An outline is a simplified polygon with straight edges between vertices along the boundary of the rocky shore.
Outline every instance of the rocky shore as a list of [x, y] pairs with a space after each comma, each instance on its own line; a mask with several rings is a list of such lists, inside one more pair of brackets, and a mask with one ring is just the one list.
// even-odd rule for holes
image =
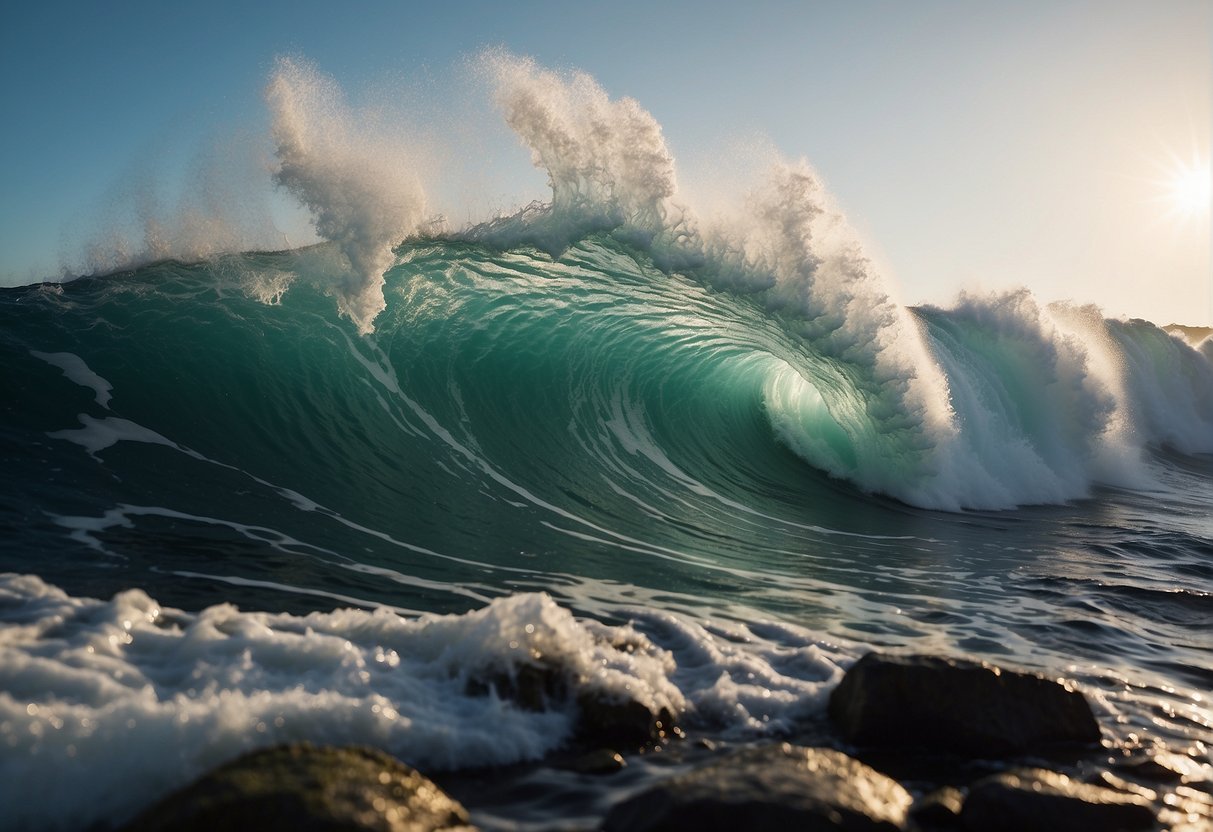
[[[610, 700], [573, 686], [558, 668], [538, 665], [512, 675], [476, 681], [477, 692], [513, 699], [519, 707], [540, 708], [550, 699], [574, 698], [581, 714], [577, 739], [558, 764], [592, 776], [614, 777], [633, 755], [664, 753], [682, 761], [673, 775], [653, 778], [607, 810], [597, 825], [606, 832], [658, 830], [963, 830], [973, 832], [1028, 830], [1166, 830], [1204, 832], [1213, 829], [1213, 789], [1206, 764], [1181, 755], [1154, 754], [1101, 744], [1101, 730], [1085, 697], [1068, 683], [987, 664], [933, 656], [870, 654], [855, 664], [829, 697], [828, 720], [785, 742], [728, 750], [688, 737], [674, 713], [654, 713], [638, 702]], [[156, 832], [223, 829], [294, 830], [472, 830], [468, 810], [430, 779], [378, 750], [293, 744], [249, 753], [222, 766], [149, 808], [121, 829], [125, 832]], [[452, 790], [475, 802], [476, 788], [454, 777]]]

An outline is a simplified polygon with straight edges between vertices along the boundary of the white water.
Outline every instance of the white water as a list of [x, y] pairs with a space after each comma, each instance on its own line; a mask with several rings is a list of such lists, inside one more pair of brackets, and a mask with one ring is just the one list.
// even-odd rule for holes
[[128, 590], [107, 601], [71, 597], [34, 576], [0, 575], [0, 827], [10, 830], [80, 829], [97, 820], [120, 821], [160, 795], [247, 749], [293, 740], [378, 746], [427, 771], [537, 759], [569, 739], [576, 706], [561, 700], [536, 713], [493, 696], [468, 695], [468, 681], [542, 662], [559, 668], [571, 687], [641, 702], [749, 736], [780, 730], [817, 708], [850, 659], [799, 628], [771, 624], [760, 634], [739, 625], [705, 627], [668, 613], [638, 612], [661, 647], [637, 630], [578, 619], [543, 594], [512, 595], [463, 615], [405, 618], [390, 610], [343, 610], [299, 616], [240, 611], [231, 605], [212, 606], [195, 615], [163, 607], [140, 590]]

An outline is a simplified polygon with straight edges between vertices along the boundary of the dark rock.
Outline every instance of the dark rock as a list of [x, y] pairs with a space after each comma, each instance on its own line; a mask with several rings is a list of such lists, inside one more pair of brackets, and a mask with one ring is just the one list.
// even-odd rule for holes
[[651, 832], [691, 829], [701, 832], [746, 830], [753, 832], [768, 830], [897, 830], [903, 827], [911, 797], [898, 783], [838, 751], [784, 745], [746, 750], [715, 761], [702, 768], [671, 778], [613, 808], [604, 821], [604, 832]]
[[1150, 829], [1156, 823], [1156, 814], [1147, 801], [1139, 797], [1077, 782], [1055, 772], [1037, 769], [1029, 769], [1004, 773], [980, 780], [971, 786], [961, 812], [961, 820], [965, 829], [974, 832], [1047, 832], [1051, 830], [1097, 830], [1108, 831]]
[[567, 700], [569, 692], [568, 683], [561, 668], [546, 664], [525, 664], [515, 667], [511, 673], [496, 672], [484, 679], [476, 677], [469, 679], [466, 686], [467, 693], [472, 696], [485, 696], [491, 689], [500, 699], [512, 701], [525, 710], [536, 712], [544, 710], [551, 702]]
[[576, 773], [597, 775], [614, 773], [626, 767], [627, 763], [620, 754], [610, 749], [600, 749], [579, 756], [569, 762], [568, 768]]
[[828, 715], [848, 741], [859, 745], [904, 746], [948, 751], [975, 757], [1001, 757], [1060, 743], [1097, 743], [1101, 733], [1084, 695], [1050, 679], [970, 661], [919, 655], [901, 656], [869, 653], [853, 666], [830, 695]]
[[583, 690], [578, 695], [576, 700], [580, 715], [577, 730], [577, 738], [590, 744], [623, 747], [638, 747], [684, 737], [682, 730], [676, 726], [672, 715], [665, 708], [655, 712], [637, 700], [618, 700], [599, 691]]
[[256, 829], [260, 832], [428, 832], [442, 830], [472, 831], [466, 811], [425, 777], [388, 755], [373, 749], [317, 747], [303, 742], [249, 753], [221, 766], [145, 811], [125, 828], [122, 832], [212, 832], [216, 830]]
[[619, 699], [602, 691], [584, 687], [571, 694], [571, 684], [563, 668], [545, 663], [519, 665], [510, 672], [496, 672], [486, 677], [473, 677], [466, 683], [466, 693], [473, 696], [487, 695], [491, 691], [500, 698], [514, 702], [525, 710], [540, 711], [574, 697], [580, 717], [575, 730], [577, 740], [588, 745], [622, 747], [639, 747], [685, 737], [683, 731], [675, 725], [674, 717], [666, 708], [655, 711], [635, 699]]
[[957, 788], [945, 786], [927, 794], [913, 803], [909, 810], [909, 815], [922, 829], [949, 829], [958, 827], [964, 796]]

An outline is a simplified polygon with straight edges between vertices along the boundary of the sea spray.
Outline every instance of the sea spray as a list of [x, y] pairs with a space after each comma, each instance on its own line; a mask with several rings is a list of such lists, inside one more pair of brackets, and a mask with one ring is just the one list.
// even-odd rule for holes
[[[192, 135], [180, 142], [197, 146], [191, 151], [171, 152], [167, 145], [148, 148], [99, 199], [94, 211], [97, 217], [81, 231], [83, 240], [65, 236], [61, 267], [61, 280], [81, 275], [104, 275], [168, 259], [192, 262], [253, 250], [279, 250], [291, 245], [275, 222], [266, 180], [271, 149], [266, 135], [242, 131], [231, 134], [199, 137]], [[169, 176], [174, 157], [182, 155], [180, 176]]]
[[1165, 444], [1185, 453], [1213, 453], [1213, 338], [1208, 338], [1196, 349], [1146, 321], [1138, 320], [1105, 320], [1104, 325], [1116, 345], [1119, 356], [1118, 369], [1126, 393], [1124, 399], [1129, 421], [1139, 428], [1139, 442], [1145, 444]]
[[503, 118], [530, 151], [533, 164], [547, 173], [551, 196], [550, 204], [470, 229], [471, 237], [505, 245], [526, 241], [556, 255], [576, 239], [595, 231], [611, 231], [630, 238], [646, 249], [653, 247], [654, 238], [667, 232], [680, 210], [675, 201], [677, 189], [674, 162], [657, 121], [632, 98], [611, 99], [592, 77], [582, 72], [560, 74], [502, 50], [491, 50], [479, 55], [479, 72], [490, 87]]
[[337, 83], [304, 61], [280, 57], [265, 92], [273, 117], [273, 133], [279, 164], [273, 180], [287, 189], [310, 210], [318, 235], [336, 244], [348, 262], [350, 272], [336, 289], [339, 307], [364, 334], [373, 331], [375, 318], [385, 307], [382, 289], [383, 274], [393, 263], [392, 247], [417, 230], [425, 214], [425, 194], [415, 169], [415, 155], [399, 137], [373, 130], [368, 119], [351, 111]]
[[949, 377], [959, 428], [956, 468], [951, 472], [957, 492], [964, 494], [973, 506], [1009, 507], [1035, 501], [1058, 502], [1087, 495], [1094, 477], [1097, 452], [1104, 440], [1115, 403], [1105, 384], [1090, 371], [1086, 349], [1078, 338], [1063, 333], [1025, 291], [986, 297], [962, 295], [955, 308], [944, 315], [929, 307], [918, 310], [928, 324], [934, 354]]

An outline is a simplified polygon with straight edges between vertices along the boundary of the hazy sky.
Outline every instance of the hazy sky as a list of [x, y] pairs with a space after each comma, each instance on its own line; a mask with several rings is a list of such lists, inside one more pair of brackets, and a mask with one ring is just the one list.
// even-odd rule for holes
[[[1213, 323], [1209, 212], [1185, 214], [1170, 189], [1179, 172], [1202, 159], [1207, 176], [1213, 103], [1213, 3], [1203, 0], [982, 3], [948, 2], [445, 3], [219, 2], [191, 5], [150, 2], [46, 2], [6, 8], [0, 28], [0, 284], [19, 284], [81, 266], [84, 249], [127, 217], [171, 212], [183, 203], [239, 198], [251, 240], [274, 220], [292, 242], [301, 241], [301, 216], [285, 213], [264, 169], [269, 122], [261, 94], [277, 54], [304, 56], [339, 82], [355, 103], [389, 102], [393, 118], [418, 121], [408, 129], [484, 133], [491, 152], [476, 153], [450, 187], [470, 195], [467, 211], [508, 207], [543, 195], [544, 178], [492, 117], [484, 92], [466, 79], [466, 60], [484, 47], [498, 45], [554, 68], [586, 70], [613, 96], [633, 96], [661, 122], [689, 191], [708, 188], [714, 167], [727, 167], [731, 148], [768, 141], [788, 158], [805, 157], [821, 175], [903, 302], [948, 304], [960, 289], [1000, 290], [1026, 284], [1039, 298], [1099, 303], [1108, 314], [1201, 324]], [[192, 194], [202, 180], [219, 184]]]

